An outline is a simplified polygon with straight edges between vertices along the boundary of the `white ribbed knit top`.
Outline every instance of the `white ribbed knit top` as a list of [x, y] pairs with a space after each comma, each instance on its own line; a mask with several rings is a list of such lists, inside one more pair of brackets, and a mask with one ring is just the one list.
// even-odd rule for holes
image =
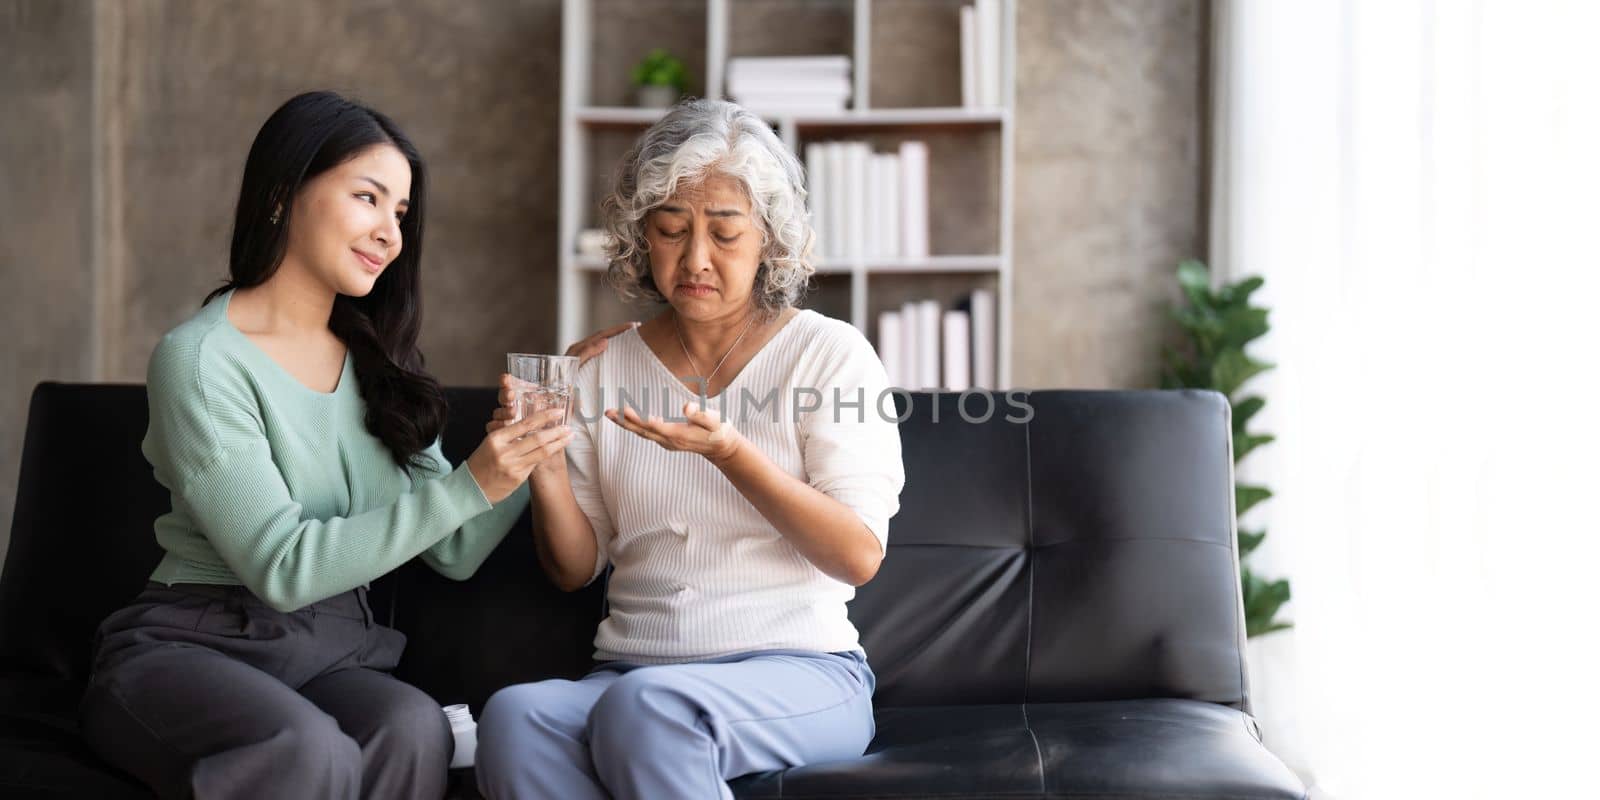
[[[613, 338], [605, 353], [586, 364], [577, 374], [578, 402], [571, 422], [576, 434], [567, 449], [572, 489], [595, 531], [598, 553], [595, 575], [613, 565], [607, 591], [609, 613], [598, 626], [595, 658], [643, 663], [676, 663], [769, 648], [835, 652], [859, 649], [859, 637], [845, 610], [855, 588], [822, 573], [788, 542], [707, 459], [697, 454], [669, 451], [606, 420], [600, 411], [627, 403], [644, 414], [680, 415], [683, 404], [698, 397], [666, 368], [634, 330]], [[899, 434], [885, 370], [868, 341], [852, 325], [804, 310], [791, 318], [720, 394], [706, 402], [781, 469], [851, 508], [884, 545], [904, 480]]]

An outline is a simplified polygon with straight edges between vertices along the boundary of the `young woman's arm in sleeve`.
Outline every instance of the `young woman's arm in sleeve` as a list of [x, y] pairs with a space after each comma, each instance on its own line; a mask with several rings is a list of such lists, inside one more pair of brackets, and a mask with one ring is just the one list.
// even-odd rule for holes
[[348, 517], [306, 519], [303, 507], [294, 500], [272, 454], [253, 391], [241, 374], [205, 374], [193, 349], [163, 344], [153, 356], [147, 381], [151, 423], [144, 450], [156, 472], [229, 568], [252, 592], [275, 609], [292, 610], [360, 586], [396, 568], [491, 507], [465, 464], [443, 476], [418, 482], [413, 491], [380, 508]]
[[[524, 484], [512, 494], [493, 506], [490, 510], [468, 520], [458, 529], [421, 553], [421, 559], [437, 572], [451, 579], [460, 581], [469, 579], [489, 556], [528, 507], [530, 499], [528, 486]], [[413, 480], [413, 491], [422, 480], [441, 477], [448, 474], [448, 464], [437, 441], [425, 454], [437, 468], [424, 473], [419, 471], [417, 480]]]

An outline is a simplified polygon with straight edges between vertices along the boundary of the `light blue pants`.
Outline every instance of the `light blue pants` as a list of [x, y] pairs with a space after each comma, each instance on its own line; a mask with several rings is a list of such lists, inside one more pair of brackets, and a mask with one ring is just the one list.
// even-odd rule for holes
[[649, 800], [733, 798], [725, 781], [746, 774], [861, 756], [875, 732], [871, 700], [876, 681], [862, 654], [763, 651], [696, 663], [655, 666], [608, 662], [578, 681], [550, 680], [508, 687], [491, 696], [479, 719], [476, 773], [480, 791], [491, 800], [643, 798]]

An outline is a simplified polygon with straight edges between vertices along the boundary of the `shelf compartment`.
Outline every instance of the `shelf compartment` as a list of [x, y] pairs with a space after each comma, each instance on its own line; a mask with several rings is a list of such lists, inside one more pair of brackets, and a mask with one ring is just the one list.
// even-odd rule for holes
[[[1002, 258], [997, 255], [947, 255], [918, 259], [883, 258], [863, 259], [858, 263], [866, 272], [875, 274], [936, 273], [992, 273], [1002, 270]], [[857, 262], [848, 260], [829, 260], [818, 261], [815, 265], [817, 274], [834, 275], [847, 275], [853, 271]], [[579, 255], [575, 257], [575, 263], [580, 270], [599, 272], [607, 269], [608, 263], [604, 256]]]
[[[810, 133], [817, 129], [993, 127], [1003, 124], [1009, 118], [1006, 109], [975, 109], [939, 107], [935, 108], [902, 108], [843, 111], [833, 114], [809, 114], [787, 115], [761, 114], [762, 118], [775, 126], [791, 124]], [[576, 109], [575, 116], [579, 123], [596, 127], [646, 127], [658, 121], [666, 112], [662, 109], [614, 106], [587, 106]]]

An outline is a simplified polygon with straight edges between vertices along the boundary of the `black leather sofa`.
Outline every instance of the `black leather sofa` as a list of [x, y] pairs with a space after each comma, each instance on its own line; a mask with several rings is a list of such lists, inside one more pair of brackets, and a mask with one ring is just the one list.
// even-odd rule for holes
[[[1049, 391], [1025, 396], [1035, 415], [1027, 424], [1008, 423], [1004, 397], [987, 423], [964, 422], [952, 395], [914, 394], [902, 432], [907, 481], [882, 572], [860, 592], [851, 610], [879, 679], [877, 737], [863, 758], [741, 778], [733, 785], [740, 798], [1072, 797], [1115, 798], [1303, 798], [1306, 792], [1292, 772], [1262, 746], [1250, 707], [1232, 506], [1229, 409], [1212, 393]], [[92, 757], [76, 735], [74, 717], [95, 624], [139, 590], [158, 557], [150, 522], [168, 503], [139, 452], [147, 412], [141, 386], [43, 384], [33, 393], [8, 556], [0, 580], [0, 797], [147, 797], [141, 787]], [[542, 578], [524, 521], [471, 581], [455, 584], [414, 563], [374, 584], [374, 606], [411, 639], [398, 673], [444, 702], [469, 702], [476, 712], [495, 689], [510, 683], [586, 672], [602, 598], [596, 587], [564, 595]], [[453, 389], [445, 450], [456, 460], [471, 451], [493, 402], [491, 389]], [[456, 775], [452, 791], [471, 796], [471, 775]]]

